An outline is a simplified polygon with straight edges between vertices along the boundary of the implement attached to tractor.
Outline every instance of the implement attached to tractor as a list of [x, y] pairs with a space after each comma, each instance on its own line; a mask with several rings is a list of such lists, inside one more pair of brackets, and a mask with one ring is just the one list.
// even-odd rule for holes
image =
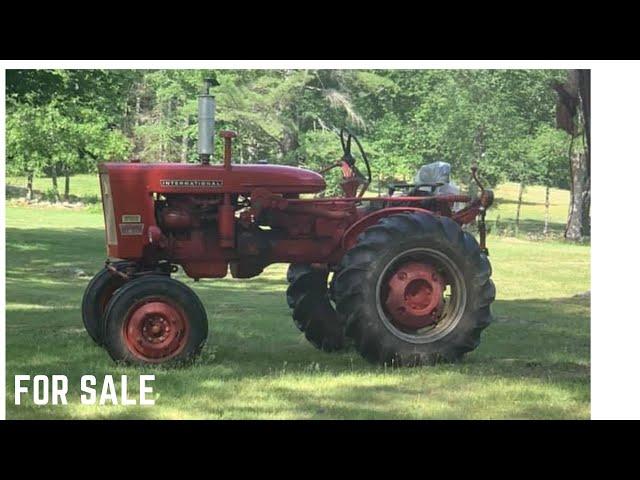
[[[456, 360], [479, 345], [480, 333], [491, 321], [490, 305], [496, 296], [485, 244], [484, 214], [493, 202], [492, 192], [483, 188], [472, 170], [481, 194], [475, 199], [462, 194], [449, 182], [449, 165], [441, 162], [422, 167], [414, 184], [393, 185], [388, 196], [364, 197], [372, 175], [368, 158], [359, 140], [346, 129], [340, 132], [343, 157], [323, 171], [341, 167], [343, 196], [334, 198], [300, 198], [324, 191], [326, 184], [321, 174], [301, 168], [266, 164], [233, 164], [232, 155], [233, 131], [219, 132], [224, 142], [223, 164], [209, 164], [214, 150], [214, 97], [208, 93], [212, 81], [206, 80], [199, 102], [199, 164], [165, 163], [103, 163], [99, 167], [108, 257], [106, 267], [93, 278], [85, 291], [82, 307], [84, 325], [92, 338], [106, 349], [114, 360], [137, 364], [185, 362], [198, 354], [208, 337], [208, 322], [205, 308], [192, 289], [170, 277], [180, 267], [193, 279], [225, 277], [229, 270], [234, 278], [252, 278], [272, 263], [289, 263], [287, 299], [295, 324], [313, 345], [325, 351], [337, 351], [352, 343], [364, 358], [376, 363], [406, 366]], [[478, 219], [480, 242], [460, 227]], [[365, 174], [356, 164], [362, 162]]]

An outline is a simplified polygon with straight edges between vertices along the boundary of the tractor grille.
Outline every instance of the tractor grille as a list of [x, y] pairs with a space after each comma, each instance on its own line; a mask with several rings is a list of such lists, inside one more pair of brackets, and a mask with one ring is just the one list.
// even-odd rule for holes
[[107, 245], [117, 245], [117, 238], [113, 200], [110, 186], [109, 175], [106, 173], [100, 174], [100, 179], [102, 195], [102, 199], [105, 222], [106, 230]]

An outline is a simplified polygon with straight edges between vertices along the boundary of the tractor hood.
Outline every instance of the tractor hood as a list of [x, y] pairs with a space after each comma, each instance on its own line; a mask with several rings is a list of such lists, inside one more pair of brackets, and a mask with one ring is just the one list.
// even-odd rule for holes
[[124, 188], [129, 185], [133, 188], [139, 188], [144, 185], [149, 192], [168, 193], [249, 193], [258, 188], [264, 188], [274, 193], [318, 193], [326, 187], [325, 181], [321, 175], [313, 171], [297, 167], [277, 165], [251, 164], [232, 164], [229, 170], [222, 165], [212, 165], [169, 163], [132, 163], [104, 163], [99, 165], [99, 173], [109, 174], [112, 187], [117, 184]]

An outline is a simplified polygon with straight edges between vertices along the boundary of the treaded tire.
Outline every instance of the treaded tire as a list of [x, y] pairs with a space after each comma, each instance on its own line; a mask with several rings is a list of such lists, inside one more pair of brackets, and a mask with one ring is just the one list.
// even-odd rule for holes
[[[152, 275], [136, 279], [126, 284], [113, 296], [108, 305], [104, 317], [104, 342], [106, 350], [114, 361], [137, 365], [156, 364], [177, 365], [189, 362], [195, 358], [205, 344], [208, 333], [208, 322], [206, 312], [200, 300], [193, 290], [184, 284], [167, 276], [159, 275]], [[173, 308], [177, 308], [183, 315], [187, 328], [183, 329], [179, 340], [180, 348], [164, 358], [148, 358], [132, 349], [126, 338], [125, 332], [127, 320], [140, 305], [144, 305], [146, 301], [157, 301], [158, 297], [164, 301]]]
[[[346, 322], [346, 335], [354, 340], [355, 347], [364, 358], [373, 363], [401, 366], [414, 366], [435, 363], [439, 361], [456, 361], [466, 353], [478, 347], [482, 330], [492, 321], [490, 305], [495, 300], [495, 287], [491, 279], [491, 266], [474, 237], [463, 230], [451, 218], [413, 212], [395, 215], [384, 218], [377, 224], [365, 230], [358, 238], [357, 244], [346, 253], [341, 262], [341, 268], [336, 276], [334, 289], [337, 311]], [[458, 319], [449, 330], [445, 330], [441, 337], [421, 342], [409, 341], [393, 331], [385, 314], [379, 307], [378, 281], [394, 259], [407, 252], [420, 249], [435, 251], [449, 259], [459, 272], [460, 285], [464, 287], [464, 302], [460, 302]]]
[[289, 285], [286, 295], [288, 304], [292, 311], [292, 317], [297, 328], [304, 333], [307, 340], [315, 347], [326, 352], [334, 352], [345, 348], [345, 338], [343, 325], [337, 317], [336, 311], [330, 301], [327, 285], [328, 272], [313, 268], [306, 264], [290, 264], [287, 274]]
[[[108, 303], [115, 292], [127, 281], [112, 273], [105, 267], [100, 270], [91, 280], [84, 291], [81, 307], [83, 324], [87, 332], [94, 342], [101, 346], [103, 340], [102, 336], [103, 328], [102, 320]], [[112, 264], [117, 268], [128, 262], [117, 262]]]

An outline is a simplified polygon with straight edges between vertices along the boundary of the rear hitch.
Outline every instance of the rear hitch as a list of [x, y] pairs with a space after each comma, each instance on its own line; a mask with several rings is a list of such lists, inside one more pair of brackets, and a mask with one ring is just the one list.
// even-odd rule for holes
[[489, 256], [489, 252], [486, 246], [486, 223], [485, 219], [486, 215], [486, 210], [490, 207], [493, 202], [494, 196], [492, 190], [485, 190], [477, 175], [478, 166], [475, 163], [471, 168], [472, 178], [477, 185], [480, 191], [480, 201], [478, 225], [479, 239], [480, 250], [487, 256]]
[[486, 210], [483, 206], [481, 212], [479, 217], [478, 224], [479, 237], [480, 241], [479, 240], [480, 250], [487, 256], [489, 256], [489, 252], [486, 246], [486, 224], [485, 220]]

